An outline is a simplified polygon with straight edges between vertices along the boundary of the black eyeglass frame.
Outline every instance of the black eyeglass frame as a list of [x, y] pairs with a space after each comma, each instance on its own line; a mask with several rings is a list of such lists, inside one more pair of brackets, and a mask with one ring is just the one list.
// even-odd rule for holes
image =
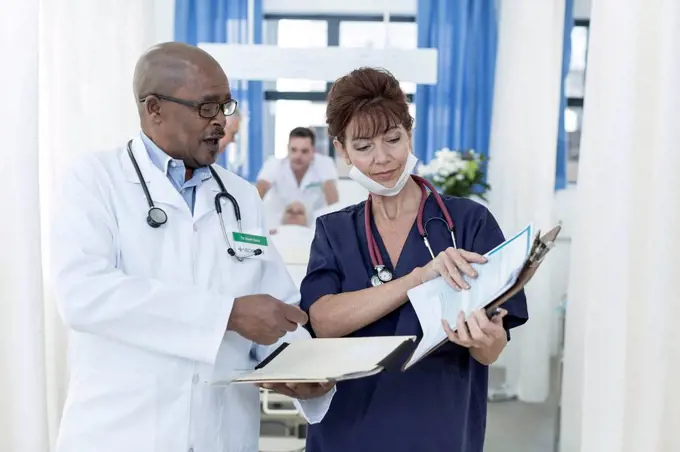
[[[159, 99], [179, 104], [196, 109], [200, 117], [207, 119], [212, 119], [216, 117], [221, 110], [227, 117], [233, 115], [236, 111], [238, 103], [235, 99], [230, 99], [225, 102], [209, 101], [205, 101], [197, 102], [159, 94], [152, 93], [140, 98], [140, 102], [145, 102], [148, 97], [153, 96], [157, 97]], [[215, 105], [215, 113], [208, 115], [201, 111], [207, 105]]]

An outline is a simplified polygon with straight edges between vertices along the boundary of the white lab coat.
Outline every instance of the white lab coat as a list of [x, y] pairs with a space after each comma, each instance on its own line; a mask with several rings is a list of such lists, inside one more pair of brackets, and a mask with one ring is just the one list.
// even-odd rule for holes
[[[146, 224], [148, 205], [140, 183], [124, 147], [115, 151], [90, 155], [68, 173], [54, 224], [53, 266], [59, 311], [71, 332], [69, 356], [71, 377], [57, 445], [57, 452], [254, 452], [258, 450], [260, 412], [258, 387], [251, 385], [212, 386], [214, 380], [254, 366], [276, 346], [258, 346], [234, 332], [225, 332], [234, 297], [265, 292], [289, 303], [299, 303], [299, 294], [277, 252], [271, 261], [251, 260], [239, 262], [227, 254], [213, 200], [219, 186], [213, 177], [197, 188], [194, 215], [167, 177], [153, 165], [139, 137], [133, 143], [133, 151], [155, 204], [167, 213], [169, 222], [155, 230]], [[267, 236], [261, 201], [254, 186], [230, 172], [216, 167], [226, 187], [240, 204], [244, 231]], [[335, 390], [323, 397], [299, 404], [310, 423], [323, 419]], [[231, 205], [225, 201], [223, 212], [227, 229], [237, 228]], [[300, 326], [296, 332], [308, 338], [308, 333]]]

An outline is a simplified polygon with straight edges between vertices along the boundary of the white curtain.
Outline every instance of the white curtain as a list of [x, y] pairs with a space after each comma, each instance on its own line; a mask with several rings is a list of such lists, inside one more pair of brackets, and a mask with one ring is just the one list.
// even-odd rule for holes
[[46, 384], [41, 270], [40, 221], [38, 177], [38, 52], [38, 0], [25, 0], [20, 2], [3, 1], [0, 10], [0, 53], [3, 63], [0, 72], [0, 84], [3, 88], [3, 100], [0, 104], [0, 126], [2, 141], [2, 157], [0, 161], [0, 172], [3, 176], [3, 188], [0, 192], [0, 235], [2, 242], [0, 263], [0, 451], [43, 452], [48, 449], [48, 436], [46, 410]]
[[[118, 146], [138, 130], [138, 119], [132, 89], [132, 79], [135, 62], [143, 51], [159, 39], [157, 19], [168, 16], [167, 9], [172, 7], [172, 2], [161, 3], [157, 0], [120, 0], [115, 2], [70, 0], [43, 0], [41, 4], [41, 89], [40, 104], [41, 134], [40, 138], [43, 223], [44, 262], [49, 262], [49, 218], [56, 213], [51, 210], [52, 193], [57, 190], [62, 178], [68, 176], [66, 171], [76, 158], [86, 153], [109, 149]], [[66, 393], [67, 377], [66, 353], [67, 341], [66, 333], [57, 314], [49, 278], [49, 269], [45, 268], [45, 310], [46, 316], [49, 422], [52, 444], [56, 437], [61, 411]]]
[[680, 331], [677, 320], [680, 309], [680, 176], [680, 3], [676, 0], [600, 0], [593, 3], [582, 142], [577, 192], [579, 215], [573, 241], [569, 303], [567, 311], [561, 440], [561, 452], [674, 452], [680, 450]]
[[[529, 222], [544, 231], [554, 225], [553, 210], [556, 152], [557, 141], [565, 0], [502, 0], [500, 4], [500, 17], [496, 76], [490, 150], [489, 181], [492, 187], [488, 205], [507, 235], [516, 233]], [[541, 402], [547, 399], [550, 387], [550, 335], [555, 302], [551, 289], [551, 255], [526, 288], [530, 321], [512, 333], [512, 339], [500, 362], [506, 369], [508, 388], [522, 400], [528, 402]]]
[[67, 387], [66, 334], [56, 311], [47, 264], [50, 250], [49, 236], [52, 196], [75, 159], [83, 154], [118, 146], [139, 129], [132, 89], [132, 75], [135, 62], [142, 52], [157, 41], [172, 39], [167, 35], [173, 2], [165, 0], [122, 0], [115, 2], [68, 0], [27, 0], [20, 2], [3, 0], [0, 17], [0, 51], [7, 64], [0, 72], [4, 92], [0, 112], [4, 153], [0, 163], [0, 172], [5, 176], [5, 188], [0, 191], [0, 234], [4, 249], [0, 256], [0, 300], [3, 304], [0, 319], [0, 451], [45, 452], [53, 448]]

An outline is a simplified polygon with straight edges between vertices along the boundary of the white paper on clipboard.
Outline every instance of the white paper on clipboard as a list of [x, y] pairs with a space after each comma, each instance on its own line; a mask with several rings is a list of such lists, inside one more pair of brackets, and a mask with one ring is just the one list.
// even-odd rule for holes
[[445, 318], [454, 330], [459, 312], [463, 311], [466, 317], [473, 311], [484, 307], [515, 284], [522, 268], [529, 257], [533, 236], [533, 227], [530, 223], [521, 231], [484, 255], [489, 260], [484, 264], [472, 264], [479, 276], [474, 279], [465, 277], [470, 286], [468, 290], [458, 291], [454, 289], [440, 276], [408, 291], [408, 297], [417, 315], [423, 331], [423, 337], [405, 366], [406, 369], [416, 362], [445, 339], [446, 335], [442, 327], [441, 320]]

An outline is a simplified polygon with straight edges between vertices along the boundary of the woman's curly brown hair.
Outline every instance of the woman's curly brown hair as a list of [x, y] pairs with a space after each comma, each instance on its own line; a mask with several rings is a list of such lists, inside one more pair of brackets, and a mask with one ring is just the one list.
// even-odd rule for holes
[[370, 139], [400, 125], [410, 132], [413, 126], [413, 119], [410, 115], [406, 97], [397, 80], [389, 71], [383, 69], [369, 68], [360, 68], [336, 80], [329, 93], [326, 114], [326, 120], [329, 136], [334, 137], [344, 146], [350, 124], [353, 128], [349, 131], [352, 139], [361, 138]]

